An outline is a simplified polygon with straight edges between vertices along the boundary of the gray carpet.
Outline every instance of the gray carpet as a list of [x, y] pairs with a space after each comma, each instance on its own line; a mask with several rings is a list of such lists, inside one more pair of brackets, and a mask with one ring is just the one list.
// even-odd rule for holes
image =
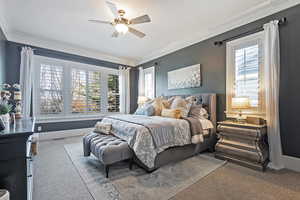
[[40, 142], [39, 147], [39, 151], [38, 155], [34, 159], [34, 176], [33, 180], [34, 184], [33, 191], [33, 200], [93, 200], [93, 199], [75, 168], [73, 167], [72, 162], [69, 158], [64, 148], [64, 144], [70, 142], [77, 142], [81, 140], [81, 138], [70, 138], [63, 140], [54, 140], [50, 141]]
[[[276, 171], [268, 170], [264, 173], [233, 164], [229, 163], [219, 168], [182, 191], [176, 194], [171, 200], [262, 200], [299, 200], [300, 192], [300, 173], [298, 173], [287, 170]], [[67, 138], [62, 140], [46, 141], [40, 142], [39, 147], [39, 153], [34, 159], [34, 183], [33, 200], [94, 200], [88, 189], [81, 178], [65, 150], [64, 145], [67, 144], [77, 143], [82, 140], [79, 136], [74, 138]]]
[[110, 173], [110, 178], [106, 179], [103, 167], [99, 161], [96, 158], [92, 157], [87, 158], [83, 156], [81, 143], [65, 144], [65, 148], [69, 156], [89, 191], [95, 200], [107, 199], [108, 200], [115, 200], [119, 199], [124, 200], [150, 200], [154, 199], [159, 200], [168, 200], [179, 192], [188, 187], [215, 170], [224, 164], [224, 162], [207, 155], [199, 155], [183, 161], [165, 166], [150, 174], [136, 166], [130, 171], [128, 168], [128, 163], [120, 163], [112, 166]]

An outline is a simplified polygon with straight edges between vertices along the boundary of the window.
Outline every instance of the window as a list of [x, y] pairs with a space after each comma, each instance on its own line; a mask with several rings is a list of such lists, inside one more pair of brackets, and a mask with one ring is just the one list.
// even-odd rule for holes
[[35, 65], [34, 69], [35, 74], [34, 81], [34, 93], [33, 106], [34, 116], [40, 119], [48, 119], [52, 117], [56, 119], [60, 117], [65, 118], [83, 117], [95, 115], [108, 112], [119, 112], [120, 101], [119, 92], [119, 73], [117, 69], [113, 69], [83, 64], [67, 61], [39, 56], [35, 56]]
[[263, 61], [263, 33], [257, 33], [252, 35], [227, 43], [227, 82], [226, 86], [227, 102], [227, 114], [233, 114], [237, 112], [237, 110], [233, 109], [231, 105], [232, 99], [234, 97], [248, 97], [250, 101], [250, 108], [245, 111], [246, 114], [264, 115], [264, 96]]
[[151, 99], [153, 99], [155, 96], [155, 67], [149, 67], [151, 68], [146, 68], [144, 71], [144, 82], [145, 92], [145, 96]]
[[63, 107], [62, 85], [62, 73], [63, 71], [61, 66], [53, 66], [41, 64], [40, 75], [40, 94], [39, 92], [40, 98], [40, 110], [41, 114], [58, 114], [62, 113]]
[[101, 93], [100, 72], [96, 71], [88, 71], [77, 69], [72, 69], [72, 113], [99, 113], [101, 109], [101, 101], [100, 97]]

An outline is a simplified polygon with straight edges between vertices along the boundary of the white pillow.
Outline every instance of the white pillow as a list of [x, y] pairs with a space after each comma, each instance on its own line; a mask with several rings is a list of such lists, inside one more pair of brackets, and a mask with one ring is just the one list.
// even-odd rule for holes
[[208, 119], [208, 113], [206, 109], [205, 108], [201, 108], [200, 111], [200, 116], [206, 119]]

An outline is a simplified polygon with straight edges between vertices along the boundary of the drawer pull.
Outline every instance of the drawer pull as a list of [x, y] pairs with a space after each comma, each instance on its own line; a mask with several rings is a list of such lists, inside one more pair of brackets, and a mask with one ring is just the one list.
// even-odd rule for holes
[[34, 176], [33, 175], [29, 175], [26, 177], [30, 178]]

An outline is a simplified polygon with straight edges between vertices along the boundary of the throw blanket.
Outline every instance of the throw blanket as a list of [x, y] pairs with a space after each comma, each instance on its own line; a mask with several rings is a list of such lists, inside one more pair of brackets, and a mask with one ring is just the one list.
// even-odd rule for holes
[[170, 147], [188, 145], [186, 144], [191, 144], [191, 139], [190, 126], [187, 120], [167, 118], [156, 116], [150, 116], [125, 115], [119, 114], [121, 115], [117, 115], [106, 117], [101, 121], [104, 123], [112, 123], [112, 128], [111, 133], [122, 139], [126, 140], [129, 145], [133, 150], [140, 161], [144, 163], [150, 169], [154, 167], [155, 163], [155, 159], [158, 154], [166, 149]]
[[199, 120], [198, 118], [188, 117], [184, 117], [186, 118], [182, 118], [188, 121], [190, 125], [191, 135], [192, 139], [192, 143], [195, 144], [202, 143], [204, 140], [203, 130], [202, 125]]
[[174, 133], [175, 129], [174, 124], [169, 121], [163, 120], [159, 118], [144, 118], [135, 115], [133, 116], [130, 115], [130, 117], [126, 116], [108, 117], [106, 118], [117, 120], [121, 120], [125, 122], [131, 123], [143, 126], [148, 129], [148, 130], [152, 137], [154, 142], [155, 148], [160, 148], [166, 145], [172, 144], [172, 141], [174, 141]]

